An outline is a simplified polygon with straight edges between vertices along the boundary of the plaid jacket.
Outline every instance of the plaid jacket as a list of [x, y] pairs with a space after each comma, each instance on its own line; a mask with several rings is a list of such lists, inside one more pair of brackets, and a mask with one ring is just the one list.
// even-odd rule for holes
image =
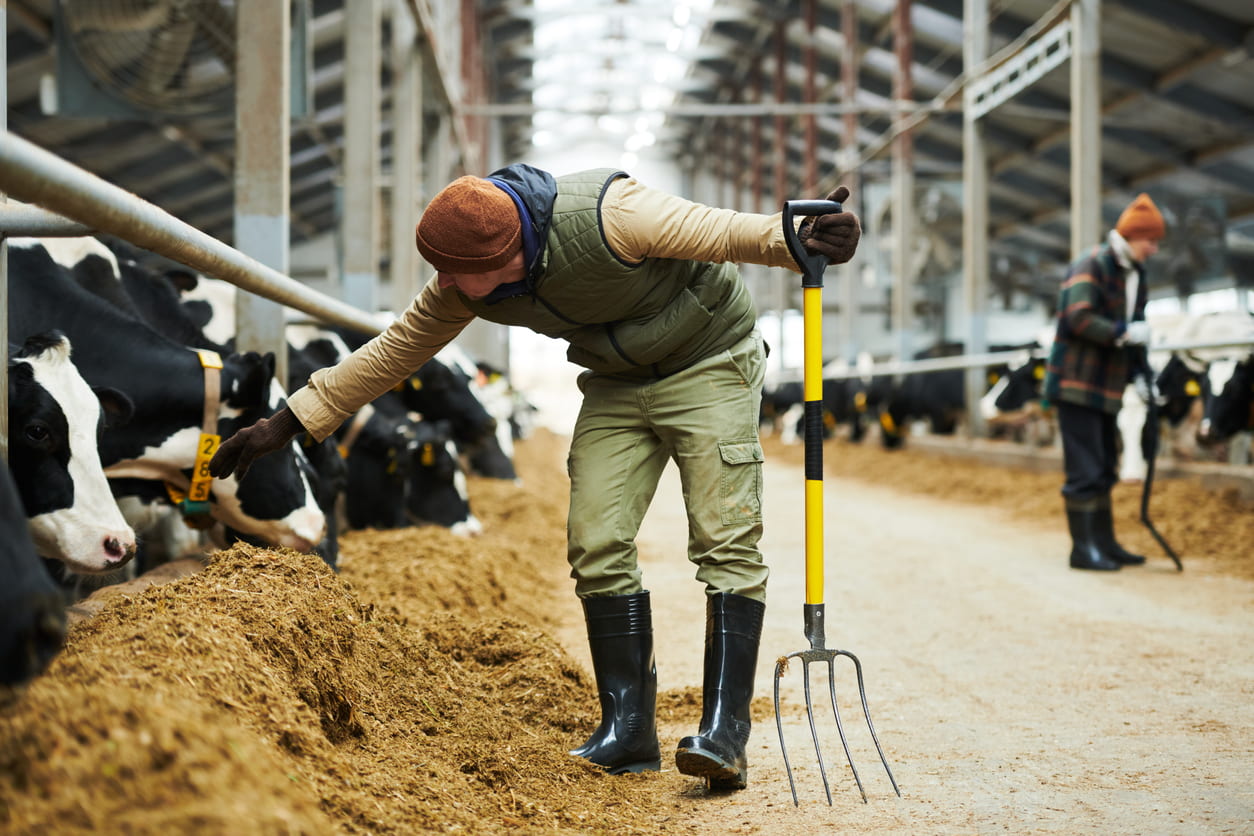
[[1114, 345], [1124, 331], [1127, 308], [1126, 288], [1128, 280], [1135, 270], [1141, 274], [1132, 320], [1144, 320], [1146, 289], [1143, 269], [1114, 246], [1123, 242], [1112, 233], [1111, 239], [1071, 265], [1060, 290], [1056, 331], [1047, 366], [1043, 397], [1050, 402], [1066, 402], [1117, 414], [1132, 370], [1131, 349]]

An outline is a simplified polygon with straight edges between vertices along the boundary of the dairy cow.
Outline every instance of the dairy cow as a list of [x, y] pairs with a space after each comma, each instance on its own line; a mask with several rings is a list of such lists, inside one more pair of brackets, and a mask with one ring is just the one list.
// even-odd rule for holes
[[116, 570], [133, 557], [136, 548], [135, 535], [118, 508], [104, 474], [96, 441], [106, 421], [126, 422], [133, 408], [127, 397], [115, 389], [91, 390], [71, 361], [71, 344], [56, 331], [29, 337], [21, 348], [10, 346], [11, 358], [8, 368], [9, 428], [8, 462], [28, 521], [29, 533], [40, 556], [60, 561], [73, 572], [94, 574]]
[[1203, 443], [1212, 444], [1229, 439], [1239, 433], [1254, 430], [1254, 352], [1239, 359], [1227, 359], [1210, 363], [1207, 375], [1208, 386], [1203, 391], [1204, 405], [1203, 415], [1198, 430], [1198, 437]]
[[65, 634], [65, 605], [61, 594], [39, 560], [27, 529], [26, 516], [8, 468], [0, 467], [0, 685], [11, 686], [23, 684], [41, 672], [61, 648]]
[[[9, 332], [15, 336], [55, 328], [62, 329], [76, 346], [75, 362], [84, 378], [94, 385], [125, 391], [136, 406], [133, 420], [125, 427], [107, 431], [100, 441], [100, 455], [111, 477], [153, 479], [185, 487], [195, 462], [204, 420], [205, 372], [197, 353], [166, 338], [134, 316], [80, 286], [39, 240], [11, 239]], [[213, 480], [211, 511], [222, 522], [267, 542], [307, 551], [324, 537], [325, 517], [316, 504], [308, 476], [298, 460], [300, 453], [294, 445], [290, 453], [268, 457], [250, 470], [242, 485], [232, 478]], [[216, 431], [224, 438], [281, 406], [281, 394], [273, 385], [273, 358], [250, 353], [223, 356], [220, 404], [215, 417]], [[61, 253], [62, 260], [78, 265], [82, 260]], [[250, 492], [249, 484], [262, 488]]]
[[[199, 287], [199, 278], [187, 270], [168, 266], [163, 273], [143, 262], [151, 256], [120, 241], [109, 240], [108, 249], [117, 259], [109, 265], [93, 255], [108, 255], [95, 250], [74, 265], [74, 274], [79, 283], [127, 310], [132, 310], [154, 330], [184, 346], [209, 349], [228, 357], [232, 352], [233, 339], [213, 340], [204, 331], [211, 319], [198, 304], [185, 302], [181, 293]], [[306, 436], [297, 442], [296, 469], [308, 482], [316, 504], [327, 521], [324, 537], [310, 549], [335, 568], [338, 561], [338, 537], [334, 506], [345, 485], [345, 468], [332, 441], [316, 442]], [[257, 479], [250, 472], [239, 486], [238, 498], [242, 513], [285, 515], [284, 507], [272, 507], [272, 480], [266, 476], [283, 478], [293, 472], [284, 468], [276, 473], [267, 464]], [[221, 546], [238, 539], [260, 545], [271, 544], [256, 524], [243, 529], [227, 521], [217, 539]], [[286, 393], [276, 380], [270, 386], [268, 415], [283, 407]], [[230, 293], [215, 290], [207, 295], [220, 302], [234, 299], [234, 287], [222, 281], [205, 281], [206, 288], [229, 287]], [[300, 357], [289, 357], [289, 365], [300, 366]], [[229, 322], [233, 317], [218, 317]], [[217, 336], [227, 336], [215, 330]]]
[[[935, 371], [907, 373], [893, 383], [880, 406], [881, 442], [889, 449], [901, 446], [911, 421], [923, 419], [928, 420], [931, 432], [946, 435], [953, 434], [966, 413], [965, 369], [948, 369]], [[939, 344], [914, 355], [913, 359], [918, 360], [963, 355], [964, 344], [957, 342]], [[1007, 363], [997, 362], [983, 368], [986, 379], [985, 394], [1011, 371]], [[1036, 342], [1024, 345], [996, 345], [988, 347], [990, 352], [1003, 352], [1018, 349], [1029, 350], [1037, 347]]]
[[[402, 383], [399, 391], [385, 392], [339, 427], [334, 436], [348, 469], [344, 517], [351, 528], [387, 528], [413, 524], [438, 524], [460, 534], [478, 534], [482, 526], [471, 512], [465, 477], [450, 438], [449, 421], [433, 421], [411, 409], [417, 401], [438, 412], [449, 407], [439, 401], [438, 395], [457, 381], [437, 360], [430, 374], [420, 370]], [[292, 364], [292, 386], [302, 384], [314, 369], [340, 362], [350, 351], [340, 332], [309, 325], [290, 325], [286, 331], [293, 347], [299, 346], [300, 365]]]
[[461, 448], [473, 473], [490, 478], [517, 480], [517, 474], [513, 461], [513, 435], [511, 418], [514, 410], [514, 401], [506, 378], [501, 372], [491, 375], [458, 346], [452, 344], [444, 347], [435, 358], [464, 376], [467, 388], [491, 418], [492, 429], [475, 442], [463, 442]]

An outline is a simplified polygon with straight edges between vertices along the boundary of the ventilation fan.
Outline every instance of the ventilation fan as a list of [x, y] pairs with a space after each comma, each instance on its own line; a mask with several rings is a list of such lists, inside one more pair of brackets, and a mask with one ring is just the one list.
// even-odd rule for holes
[[[196, 116], [229, 112], [233, 99], [235, 52], [235, 0], [59, 0], [57, 25], [59, 73], [67, 75], [60, 89], [76, 83], [73, 67], [67, 72], [65, 58], [72, 58], [82, 78], [123, 106], [113, 110], [135, 110], [135, 115]], [[76, 111], [91, 110], [93, 103], [71, 90], [70, 103]]]

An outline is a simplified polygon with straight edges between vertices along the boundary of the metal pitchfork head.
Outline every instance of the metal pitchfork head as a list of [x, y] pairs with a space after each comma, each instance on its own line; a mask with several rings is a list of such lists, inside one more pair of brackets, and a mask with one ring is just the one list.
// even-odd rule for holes
[[806, 602], [804, 606], [804, 631], [811, 648], [779, 657], [775, 668], [774, 704], [781, 749], [795, 806], [799, 804], [795, 782], [787, 752], [780, 709], [780, 683], [792, 658], [801, 660], [807, 716], [828, 803], [833, 803], [815, 720], [809, 665], [814, 662], [827, 664], [828, 687], [837, 726], [846, 757], [864, 802], [867, 797], [851, 755], [836, 697], [835, 682], [835, 662], [838, 657], [847, 657], [854, 665], [863, 713], [881, 761], [898, 796], [900, 793], [872, 723], [867, 703], [861, 663], [851, 652], [825, 648], [823, 581], [822, 408], [822, 277], [827, 257], [806, 251], [800, 243], [793, 216], [812, 216], [843, 211], [840, 203], [828, 201], [787, 201], [783, 208], [783, 231], [790, 250], [803, 272], [805, 455], [805, 523]]
[[781, 749], [795, 806], [799, 804], [795, 782], [785, 743], [780, 707], [780, 682], [793, 658], [801, 661], [807, 717], [828, 803], [832, 805], [832, 797], [815, 721], [809, 664], [814, 663], [825, 663], [827, 667], [829, 694], [838, 731], [845, 754], [863, 801], [867, 803], [867, 796], [849, 749], [835, 692], [835, 659], [846, 656], [854, 665], [863, 714], [880, 758], [896, 793], [900, 797], [900, 791], [888, 764], [870, 716], [866, 697], [862, 667], [857, 657], [849, 651], [824, 648], [824, 604], [804, 604], [805, 632], [812, 648], [782, 656], [777, 661], [775, 670], [774, 705]]

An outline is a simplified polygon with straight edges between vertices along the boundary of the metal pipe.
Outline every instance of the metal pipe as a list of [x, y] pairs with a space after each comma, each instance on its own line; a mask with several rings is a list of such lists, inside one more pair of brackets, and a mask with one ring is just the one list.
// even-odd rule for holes
[[0, 205], [0, 235], [7, 237], [79, 237], [93, 234], [94, 230], [87, 226], [37, 206], [10, 203]]
[[[843, 371], [823, 371], [824, 379], [849, 379], [883, 375], [890, 375], [974, 368], [1029, 357], [1047, 356], [1048, 348], [1012, 350], [907, 361], [893, 361], [876, 364], [864, 369], [850, 369]], [[1254, 348], [1254, 341], [1247, 338], [1239, 340], [1222, 340], [1185, 343], [1168, 343], [1151, 347], [1151, 352], [1181, 352], [1230, 348]]]
[[7, 131], [0, 135], [0, 189], [20, 200], [49, 209], [101, 233], [111, 234], [208, 275], [301, 311], [326, 322], [369, 334], [377, 334], [383, 327], [365, 312], [318, 292], [245, 255], [135, 195]]

